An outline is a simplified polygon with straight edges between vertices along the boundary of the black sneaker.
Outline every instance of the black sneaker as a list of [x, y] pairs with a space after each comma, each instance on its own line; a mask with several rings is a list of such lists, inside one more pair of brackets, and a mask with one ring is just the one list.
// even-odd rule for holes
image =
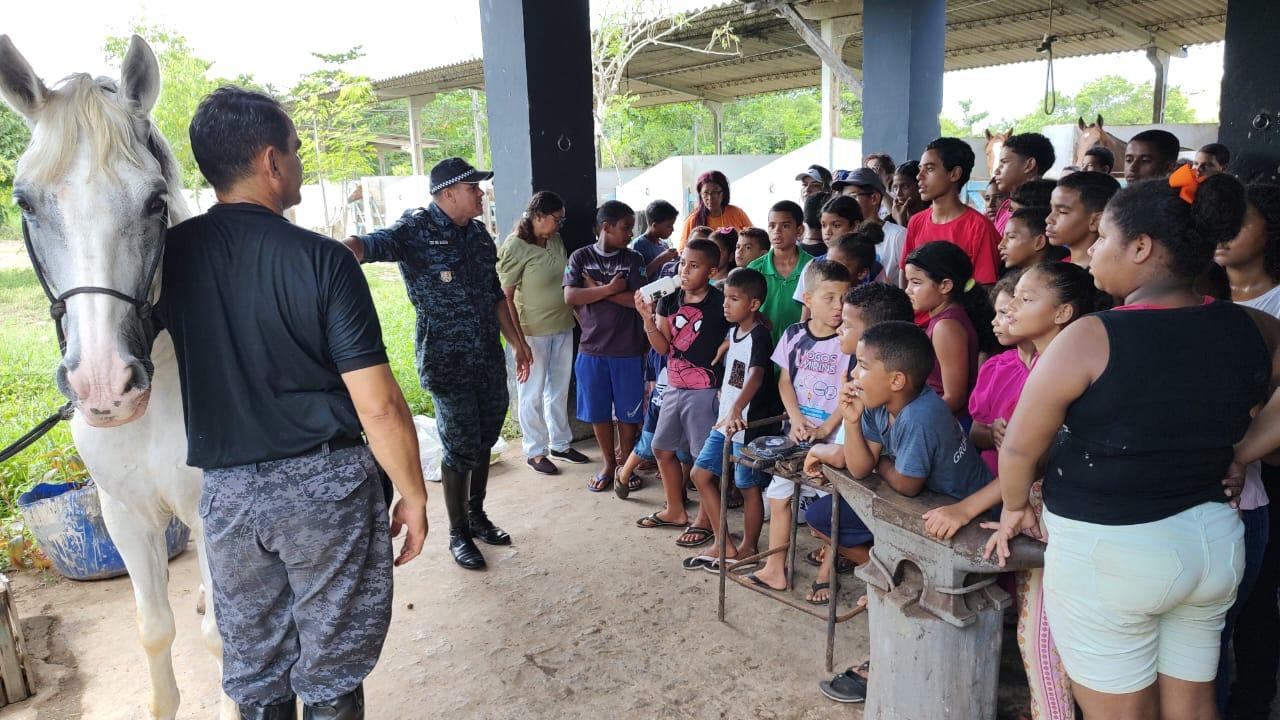
[[559, 473], [559, 469], [545, 456], [541, 456], [538, 458], [529, 458], [527, 461], [528, 466], [536, 472], [546, 475], [554, 475]]
[[867, 681], [851, 668], [829, 680], [821, 682], [819, 686], [822, 693], [827, 697], [837, 702], [844, 703], [861, 703], [865, 701], [867, 689]]
[[562, 451], [553, 449], [548, 453], [553, 458], [574, 464], [586, 464], [591, 460], [584, 454], [571, 447]]

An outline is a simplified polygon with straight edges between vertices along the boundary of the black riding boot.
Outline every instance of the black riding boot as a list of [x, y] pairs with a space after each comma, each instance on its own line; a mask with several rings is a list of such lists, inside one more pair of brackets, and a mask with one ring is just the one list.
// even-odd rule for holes
[[365, 716], [362, 686], [359, 686], [354, 690], [322, 705], [304, 705], [303, 720], [364, 720]]
[[509, 545], [512, 541], [509, 535], [503, 530], [495, 526], [489, 519], [483, 508], [487, 487], [489, 471], [489, 464], [484, 464], [471, 472], [470, 489], [468, 503], [469, 524], [472, 536], [490, 545]]
[[450, 524], [450, 534], [449, 549], [455, 560], [459, 565], [467, 569], [481, 569], [485, 567], [485, 560], [472, 540], [468, 514], [469, 480], [471, 473], [457, 470], [446, 464], [442, 464], [442, 482]]
[[238, 705], [241, 720], [296, 720], [297, 716], [296, 703], [296, 697], [291, 696], [288, 700], [265, 706]]

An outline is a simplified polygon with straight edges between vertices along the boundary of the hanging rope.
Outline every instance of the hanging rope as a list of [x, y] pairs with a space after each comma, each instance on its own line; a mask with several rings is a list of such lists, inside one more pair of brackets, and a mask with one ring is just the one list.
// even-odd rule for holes
[[1042, 105], [1042, 109], [1046, 115], [1052, 115], [1056, 110], [1056, 86], [1054, 76], [1054, 68], [1053, 45], [1058, 38], [1053, 33], [1054, 0], [1049, 0], [1048, 21], [1048, 28], [1037, 51], [1047, 53], [1047, 66], [1045, 86], [1045, 93]]

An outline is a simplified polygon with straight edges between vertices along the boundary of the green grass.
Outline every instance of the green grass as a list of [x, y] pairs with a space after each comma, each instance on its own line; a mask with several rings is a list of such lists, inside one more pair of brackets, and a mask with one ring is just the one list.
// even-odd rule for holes
[[[47, 313], [48, 304], [31, 268], [0, 271], [0, 447], [7, 446], [58, 408], [65, 401], [55, 388], [53, 376], [59, 357], [53, 324]], [[392, 369], [414, 414], [434, 415], [431, 397], [419, 384], [415, 363], [413, 339], [415, 315], [395, 265], [383, 264], [364, 267], [379, 315]], [[17, 516], [16, 502], [19, 495], [41, 480], [64, 481], [74, 474], [74, 448], [68, 426], [61, 424], [17, 457], [0, 465], [0, 524], [7, 524]], [[518, 436], [518, 427], [509, 417], [502, 433], [508, 439]]]

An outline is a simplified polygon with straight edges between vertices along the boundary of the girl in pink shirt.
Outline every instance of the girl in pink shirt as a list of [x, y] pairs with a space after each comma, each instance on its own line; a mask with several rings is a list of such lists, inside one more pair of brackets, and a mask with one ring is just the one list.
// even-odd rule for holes
[[970, 432], [970, 440], [981, 452], [981, 457], [994, 474], [998, 475], [998, 446], [1029, 373], [1035, 346], [1027, 339], [1012, 334], [1009, 330], [1009, 308], [1012, 302], [1016, 285], [1024, 271], [1016, 269], [1007, 272], [990, 290], [996, 315], [991, 324], [997, 341], [1009, 349], [988, 359], [979, 370], [974, 389], [970, 395], [968, 409], [973, 422]]

